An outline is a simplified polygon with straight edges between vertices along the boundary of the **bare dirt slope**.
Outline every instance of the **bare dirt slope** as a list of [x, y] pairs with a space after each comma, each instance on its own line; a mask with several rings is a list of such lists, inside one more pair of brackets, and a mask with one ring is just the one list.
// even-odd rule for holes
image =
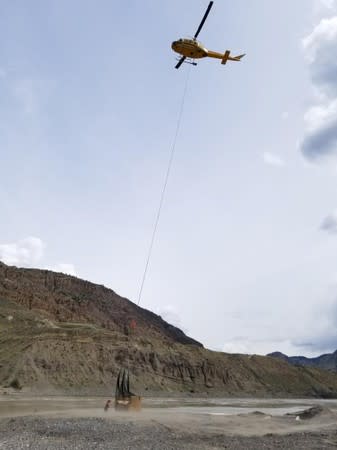
[[[165, 391], [178, 392], [206, 392], [210, 394], [268, 396], [314, 396], [337, 397], [337, 375], [313, 368], [299, 368], [269, 357], [225, 354], [204, 349], [201, 344], [188, 337], [180, 330], [168, 324], [158, 316], [137, 306], [108, 289], [76, 278], [47, 271], [9, 267], [0, 263], [0, 386], [25, 387], [41, 391], [106, 393], [111, 390], [120, 367], [129, 366], [132, 376], [132, 387], [140, 393]], [[136, 327], [129, 327], [132, 321], [136, 321]]]

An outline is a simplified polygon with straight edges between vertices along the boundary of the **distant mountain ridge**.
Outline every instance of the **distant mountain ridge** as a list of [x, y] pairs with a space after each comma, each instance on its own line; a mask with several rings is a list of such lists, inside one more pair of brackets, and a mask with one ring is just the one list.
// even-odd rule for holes
[[274, 352], [267, 355], [267, 356], [282, 360], [288, 362], [289, 364], [302, 366], [309, 367], [314, 367], [331, 371], [337, 372], [337, 349], [334, 353], [323, 354], [317, 357], [312, 358], [308, 358], [303, 356], [292, 356], [290, 357], [280, 352]]

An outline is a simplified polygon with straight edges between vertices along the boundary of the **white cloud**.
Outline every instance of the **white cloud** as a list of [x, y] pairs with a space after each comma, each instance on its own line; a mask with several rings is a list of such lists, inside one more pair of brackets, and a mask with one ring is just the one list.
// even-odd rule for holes
[[314, 15], [319, 17], [320, 16], [324, 15], [325, 16], [337, 10], [337, 0], [315, 0], [313, 4], [313, 9]]
[[24, 266], [31, 266], [38, 263], [41, 259], [43, 257], [45, 246], [41, 239], [34, 237], [29, 237], [15, 243], [5, 244], [0, 244], [0, 260], [9, 265]]
[[325, 217], [321, 224], [320, 229], [332, 234], [337, 234], [337, 211], [334, 211], [334, 212]]
[[[279, 319], [283, 326], [279, 327], [272, 326], [272, 321], [266, 328], [259, 322], [259, 328], [255, 328], [253, 334], [249, 328], [249, 321], [244, 321], [241, 315], [241, 324], [237, 323], [237, 329], [246, 329], [246, 334], [239, 336], [231, 336], [223, 346], [223, 351], [230, 353], [259, 354], [264, 355], [272, 352], [279, 351], [289, 356], [302, 355], [310, 357], [317, 356], [324, 353], [334, 352], [337, 348], [337, 299], [336, 294], [337, 282], [329, 282], [329, 288], [318, 294], [316, 303], [307, 303], [294, 315], [290, 314], [286, 315]], [[300, 315], [301, 321], [295, 319]], [[302, 301], [298, 298], [298, 302]]]
[[51, 266], [47, 266], [41, 263], [41, 261], [44, 256], [46, 246], [42, 240], [36, 237], [28, 237], [14, 243], [4, 244], [0, 244], [0, 261], [1, 261], [8, 265], [12, 265], [20, 267], [35, 267], [76, 276], [75, 266], [70, 263], [58, 263]]
[[322, 104], [311, 107], [306, 113], [304, 117], [307, 127], [308, 132], [314, 133], [326, 126], [332, 126], [336, 120], [337, 114], [337, 98], [331, 102], [323, 105]]
[[[311, 33], [302, 40], [303, 47], [305, 51], [305, 55], [312, 64], [318, 56], [318, 53], [324, 51], [324, 48], [327, 44], [334, 43], [337, 36], [337, 17], [335, 16], [328, 18], [323, 18], [316, 26]], [[330, 56], [333, 58], [333, 55]]]
[[312, 161], [335, 159], [337, 155], [337, 98], [330, 102], [326, 102], [320, 105], [315, 106], [309, 109], [305, 115], [306, 130], [306, 134], [301, 146], [302, 151], [305, 156]]
[[282, 111], [281, 118], [284, 120], [288, 119], [289, 115], [289, 112], [288, 111], [284, 111], [283, 113]]
[[[304, 117], [306, 131], [300, 146], [303, 154], [308, 159], [312, 161], [317, 161], [328, 160], [332, 158], [336, 159], [337, 155], [337, 60], [335, 55], [337, 54], [337, 14], [336, 16], [321, 19], [319, 23], [308, 36], [303, 39], [303, 46], [306, 58], [307, 58], [313, 86], [316, 96], [316, 104], [309, 108]], [[329, 2], [330, 7], [333, 3]]]
[[319, 5], [326, 8], [331, 9], [337, 8], [337, 0], [318, 0]]
[[263, 155], [263, 160], [265, 164], [275, 166], [281, 167], [285, 165], [285, 163], [283, 159], [279, 156], [275, 154], [268, 152], [264, 152]]
[[289, 339], [280, 340], [274, 340], [267, 338], [264, 340], [260, 339], [256, 340], [243, 337], [239, 337], [225, 343], [222, 350], [226, 353], [236, 353], [252, 355], [253, 354], [265, 355], [276, 351], [280, 351], [288, 356], [301, 355], [304, 351], [307, 355], [312, 356], [316, 355], [316, 353], [309, 350], [309, 353], [305, 345], [297, 345]]
[[59, 263], [49, 269], [56, 272], [60, 272], [69, 275], [76, 276], [76, 272], [75, 267], [73, 264], [67, 263]]
[[179, 315], [177, 310], [174, 306], [169, 304], [164, 306], [160, 308], [157, 308], [156, 313], [162, 317], [165, 321], [179, 328], [185, 332], [187, 334], [187, 330], [182, 326], [182, 323]]
[[337, 302], [335, 298], [336, 287], [337, 287], [335, 282], [331, 287], [331, 298], [329, 301], [325, 301], [320, 304], [317, 304], [311, 312], [311, 322], [305, 331], [302, 331], [302, 336], [292, 340], [293, 344], [305, 350], [305, 354], [309, 352], [316, 355], [333, 352], [337, 349], [337, 333], [336, 329], [337, 323]]

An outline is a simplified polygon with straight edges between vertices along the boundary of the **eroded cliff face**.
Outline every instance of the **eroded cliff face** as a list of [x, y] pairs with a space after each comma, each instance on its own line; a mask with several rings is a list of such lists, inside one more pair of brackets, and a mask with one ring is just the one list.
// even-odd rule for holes
[[[165, 322], [155, 314], [140, 308], [106, 288], [71, 277], [46, 271], [11, 268], [0, 263], [0, 386], [18, 385], [41, 392], [69, 392], [99, 394], [111, 394], [120, 367], [129, 367], [131, 374], [132, 389], [141, 395], [147, 392], [187, 392], [242, 396], [337, 396], [337, 377], [333, 374], [311, 368], [299, 368], [273, 358], [259, 356], [233, 355], [208, 351], [195, 341]], [[137, 320], [137, 328], [129, 328], [131, 319]]]
[[167, 323], [159, 316], [145, 309], [141, 308], [107, 288], [75, 277], [45, 270], [31, 269], [19, 269], [15, 267], [10, 267], [0, 262], [0, 298], [10, 300], [30, 310], [41, 311], [47, 314], [53, 320], [57, 322], [91, 323], [109, 330], [128, 333], [132, 322], [136, 324], [135, 333], [140, 336], [164, 337], [173, 342], [199, 346], [203, 345], [187, 336], [179, 329]]
[[[88, 325], [78, 326], [66, 324], [58, 325], [46, 319], [38, 319], [31, 311], [28, 319], [25, 313], [11, 310], [11, 328], [5, 333], [0, 333], [0, 385], [7, 386], [17, 382], [22, 386], [40, 392], [60, 392], [111, 395], [114, 388], [118, 371], [122, 367], [129, 367], [131, 375], [131, 389], [141, 395], [158, 392], [171, 393], [207, 393], [211, 395], [256, 396], [335, 396], [337, 392], [337, 380], [330, 373], [312, 369], [297, 368], [271, 358], [257, 356], [231, 355], [213, 352], [197, 347], [129, 336]], [[1, 329], [6, 318], [2, 317], [0, 324]]]

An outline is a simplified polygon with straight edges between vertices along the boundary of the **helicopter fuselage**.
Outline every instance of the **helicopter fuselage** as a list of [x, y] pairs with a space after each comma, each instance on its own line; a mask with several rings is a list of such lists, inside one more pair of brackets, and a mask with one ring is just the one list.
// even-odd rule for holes
[[176, 41], [172, 42], [171, 48], [177, 53], [178, 53], [185, 57], [193, 59], [197, 59], [202, 58], [208, 56], [208, 50], [198, 41], [194, 39], [188, 39], [180, 39]]
[[245, 54], [234, 56], [230, 55], [230, 50], [227, 50], [223, 53], [216, 52], [208, 49], [200, 42], [196, 40], [205, 22], [212, 7], [214, 2], [211, 0], [196, 32], [192, 38], [181, 38], [177, 40], [172, 42], [171, 46], [172, 50], [181, 55], [175, 67], [178, 70], [184, 62], [196, 66], [197, 64], [193, 59], [199, 59], [207, 57], [213, 58], [220, 59], [222, 64], [226, 64], [228, 60], [229, 61], [240, 61]]

